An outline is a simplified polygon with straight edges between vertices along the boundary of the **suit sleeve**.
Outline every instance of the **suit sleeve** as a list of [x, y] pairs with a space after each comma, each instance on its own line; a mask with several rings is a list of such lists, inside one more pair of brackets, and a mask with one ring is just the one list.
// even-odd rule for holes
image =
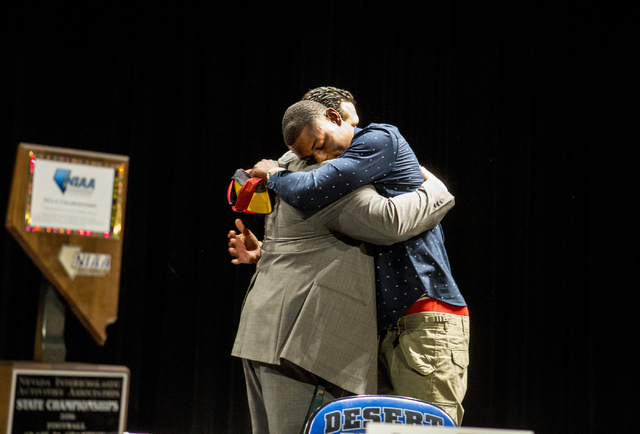
[[359, 240], [381, 245], [389, 245], [406, 240], [435, 227], [455, 204], [455, 200], [441, 181], [434, 177], [423, 183], [416, 191], [396, 196], [392, 198], [386, 198], [378, 194], [374, 188], [370, 186], [360, 188], [324, 210], [327, 214], [326, 226], [333, 230], [340, 232]]

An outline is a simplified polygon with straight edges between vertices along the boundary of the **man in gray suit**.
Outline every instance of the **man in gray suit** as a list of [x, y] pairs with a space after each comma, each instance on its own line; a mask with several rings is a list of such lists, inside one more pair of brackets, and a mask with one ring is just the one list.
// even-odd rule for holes
[[[373, 258], [365, 253], [362, 241], [387, 245], [407, 239], [436, 226], [455, 201], [440, 181], [431, 175], [416, 192], [389, 198], [380, 197], [372, 186], [366, 186], [316, 212], [296, 209], [276, 198], [273, 212], [266, 216], [264, 242], [260, 248], [248, 230], [240, 224], [238, 228], [243, 234], [229, 233], [229, 248], [235, 263], [259, 261], [245, 300], [232, 354], [243, 359], [253, 430], [255, 434], [297, 434], [303, 425], [316, 385], [323, 382], [327, 387], [326, 400], [349, 393], [362, 394], [375, 394], [377, 389], [377, 343]], [[280, 163], [291, 170], [309, 170], [313, 168], [289, 153]]]

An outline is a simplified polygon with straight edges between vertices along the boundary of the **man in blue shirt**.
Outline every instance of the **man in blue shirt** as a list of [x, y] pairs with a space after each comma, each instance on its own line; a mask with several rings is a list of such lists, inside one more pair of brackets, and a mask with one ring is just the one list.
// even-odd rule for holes
[[[466, 391], [469, 325], [466, 303], [452, 277], [444, 243], [443, 229], [439, 226], [405, 242], [387, 248], [375, 247], [378, 327], [381, 333], [386, 332], [380, 346], [381, 359], [392, 384], [390, 389], [396, 394], [415, 397], [441, 406], [460, 424], [463, 413], [461, 402]], [[363, 129], [356, 129], [343, 119], [338, 110], [303, 100], [290, 107], [283, 118], [283, 134], [287, 147], [302, 160], [313, 163], [331, 160], [321, 168], [308, 172], [291, 172], [281, 169], [274, 161], [264, 160], [254, 167], [254, 175], [268, 179], [267, 186], [292, 206], [304, 209], [320, 209], [363, 185], [373, 184], [380, 194], [389, 197], [415, 190], [423, 180], [415, 155], [396, 127], [385, 124], [372, 124]], [[383, 374], [380, 385], [386, 382]]]

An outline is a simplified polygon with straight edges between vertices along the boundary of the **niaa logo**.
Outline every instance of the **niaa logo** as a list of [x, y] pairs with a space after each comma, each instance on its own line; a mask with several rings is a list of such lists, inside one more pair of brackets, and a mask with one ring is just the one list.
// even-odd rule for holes
[[54, 175], [54, 180], [62, 192], [65, 193], [68, 187], [77, 188], [77, 189], [86, 191], [95, 189], [95, 178], [88, 179], [84, 177], [72, 176], [70, 170], [62, 169], [57, 169]]

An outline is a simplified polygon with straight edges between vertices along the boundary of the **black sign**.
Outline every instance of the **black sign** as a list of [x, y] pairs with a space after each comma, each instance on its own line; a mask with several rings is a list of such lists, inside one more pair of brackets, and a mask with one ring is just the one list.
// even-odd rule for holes
[[34, 371], [26, 372], [14, 371], [14, 377], [12, 406], [10, 420], [11, 434], [119, 434], [123, 428], [122, 423], [126, 409], [124, 408], [127, 383], [127, 373], [106, 373], [72, 372]]

